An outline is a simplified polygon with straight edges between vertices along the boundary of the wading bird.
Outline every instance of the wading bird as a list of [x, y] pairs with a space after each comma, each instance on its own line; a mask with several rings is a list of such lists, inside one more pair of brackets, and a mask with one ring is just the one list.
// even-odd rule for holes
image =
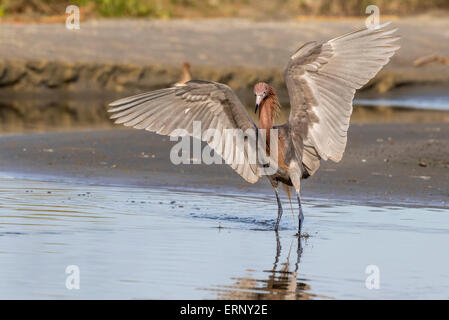
[[[365, 28], [336, 38], [324, 43], [308, 42], [301, 46], [289, 59], [283, 73], [289, 95], [291, 108], [288, 121], [282, 125], [274, 126], [274, 120], [281, 107], [274, 89], [265, 83], [257, 83], [254, 87], [256, 113], [259, 108], [259, 128], [253, 121], [234, 91], [226, 85], [217, 82], [195, 80], [187, 82], [183, 85], [141, 94], [116, 101], [110, 104], [113, 119], [119, 123], [139, 129], [144, 129], [164, 135], [170, 135], [174, 129], [183, 128], [192, 136], [192, 125], [194, 121], [201, 121], [202, 131], [212, 128], [222, 132], [222, 144], [214, 149], [230, 166], [248, 182], [254, 183], [260, 178], [260, 167], [250, 164], [248, 150], [245, 150], [244, 161], [236, 163], [232, 157], [234, 150], [228, 151], [232, 138], [226, 129], [256, 130], [265, 129], [268, 136], [270, 129], [278, 129], [278, 162], [277, 170], [274, 174], [267, 176], [274, 189], [278, 207], [278, 215], [274, 230], [278, 230], [282, 212], [278, 189], [280, 183], [286, 185], [288, 192], [292, 185], [296, 192], [299, 209], [298, 235], [301, 235], [301, 228], [304, 218], [301, 203], [301, 180], [314, 174], [319, 167], [321, 159], [337, 162], [341, 160], [346, 145], [354, 92], [367, 83], [386, 64], [400, 46], [395, 43], [399, 38], [392, 35], [397, 30], [386, 28], [388, 23], [372, 28]], [[209, 140], [203, 136], [201, 138], [210, 144]]]
[[191, 71], [190, 69], [191, 67], [189, 62], [184, 62], [182, 66], [181, 73], [181, 77], [180, 81], [173, 85], [178, 86], [179, 86], [183, 85], [192, 79]]

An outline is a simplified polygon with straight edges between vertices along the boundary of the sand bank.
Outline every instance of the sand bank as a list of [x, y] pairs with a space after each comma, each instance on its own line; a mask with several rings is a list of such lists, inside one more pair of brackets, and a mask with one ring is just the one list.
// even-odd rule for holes
[[[0, 35], [0, 87], [22, 92], [61, 89], [71, 91], [96, 91], [100, 90], [129, 91], [150, 90], [167, 86], [179, 80], [181, 62], [188, 61], [192, 64], [194, 78], [213, 80], [227, 83], [233, 88], [243, 90], [251, 88], [255, 81], [267, 81], [280, 90], [285, 90], [282, 78], [282, 69], [290, 55], [303, 43], [314, 40], [325, 41], [364, 26], [364, 16], [358, 21], [316, 21], [258, 22], [234, 19], [188, 20], [94, 20], [81, 23], [81, 30], [73, 31], [65, 29], [63, 24], [21, 24], [3, 23]], [[401, 49], [387, 66], [365, 88], [384, 93], [396, 87], [420, 83], [449, 83], [449, 67], [436, 63], [416, 67], [412, 64], [416, 59], [436, 53], [444, 57], [449, 56], [447, 43], [449, 20], [444, 17], [427, 17], [398, 19], [393, 25], [399, 28]]]
[[[213, 192], [262, 193], [272, 196], [271, 186], [263, 178], [259, 183], [252, 185], [245, 182], [226, 165], [173, 165], [169, 159], [170, 148], [174, 143], [165, 137], [143, 131], [121, 129], [117, 130], [92, 131], [0, 136], [0, 171], [9, 174], [53, 180], [68, 180], [86, 183], [106, 185], [110, 184], [208, 190]], [[350, 126], [349, 141], [343, 160], [339, 163], [323, 162], [318, 173], [303, 183], [303, 193], [305, 197], [347, 200], [365, 203], [369, 202], [395, 204], [405, 203], [425, 206], [448, 207], [449, 203], [449, 125], [445, 124], [364, 124]]]

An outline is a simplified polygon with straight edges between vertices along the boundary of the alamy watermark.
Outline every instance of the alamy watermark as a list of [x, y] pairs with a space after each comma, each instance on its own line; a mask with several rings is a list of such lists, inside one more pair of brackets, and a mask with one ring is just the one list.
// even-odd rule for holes
[[69, 290], [75, 289], [78, 290], [80, 289], [80, 270], [79, 266], [75, 265], [70, 265], [66, 267], [65, 272], [68, 275], [65, 282], [66, 288]]
[[367, 274], [368, 275], [365, 281], [365, 285], [367, 289], [371, 290], [376, 289], [380, 289], [380, 270], [378, 266], [376, 265], [368, 265], [365, 269], [365, 274]]
[[70, 15], [66, 18], [66, 20], [65, 25], [68, 30], [79, 30], [80, 28], [80, 10], [78, 6], [74, 5], [70, 5], [66, 7], [66, 14]]
[[[266, 129], [258, 129], [250, 128], [246, 130], [232, 128], [220, 130], [213, 128], [209, 128], [203, 131], [201, 127], [201, 121], [193, 121], [191, 134], [187, 129], [176, 129], [170, 133], [170, 141], [176, 141], [181, 140], [173, 146], [170, 152], [170, 159], [172, 163], [176, 165], [183, 164], [222, 164], [224, 163], [235, 166], [246, 164], [259, 166], [258, 172], [262, 175], [271, 175], [276, 173], [278, 168], [278, 129], [271, 129], [268, 135]], [[208, 142], [202, 151], [200, 140]], [[267, 147], [267, 135], [269, 138], [269, 151]], [[191, 139], [191, 136], [197, 139]]]
[[367, 14], [371, 14], [366, 18], [365, 23], [365, 24], [368, 29], [372, 29], [377, 27], [380, 23], [380, 10], [378, 6], [374, 5], [368, 5], [366, 8], [365, 13]]

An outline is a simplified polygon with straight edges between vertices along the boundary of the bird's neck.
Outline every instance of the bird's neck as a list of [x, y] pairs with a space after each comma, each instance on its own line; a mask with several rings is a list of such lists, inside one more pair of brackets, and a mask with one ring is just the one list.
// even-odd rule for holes
[[270, 155], [270, 132], [273, 127], [274, 121], [278, 115], [280, 110], [280, 105], [276, 95], [272, 89], [269, 95], [262, 101], [260, 106], [259, 123], [259, 128], [265, 130], [265, 138], [266, 138], [265, 142], [267, 147], [266, 149], [267, 155]]
[[191, 80], [191, 76], [190, 67], [189, 65], [184, 64], [182, 68], [182, 74], [181, 81], [179, 82], [185, 83]]
[[272, 129], [275, 119], [279, 113], [280, 109], [280, 105], [277, 97], [275, 93], [270, 93], [262, 102], [260, 106], [259, 123], [259, 128], [264, 129], [269, 133], [270, 129]]

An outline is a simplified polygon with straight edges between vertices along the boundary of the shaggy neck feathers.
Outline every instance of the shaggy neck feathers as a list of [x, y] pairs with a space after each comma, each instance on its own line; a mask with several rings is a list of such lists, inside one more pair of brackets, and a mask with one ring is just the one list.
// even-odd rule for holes
[[259, 125], [260, 129], [264, 129], [268, 131], [272, 128], [275, 120], [279, 116], [280, 110], [280, 104], [278, 100], [277, 96], [273, 88], [270, 87], [270, 90], [266, 98], [262, 102], [260, 106], [259, 121]]

